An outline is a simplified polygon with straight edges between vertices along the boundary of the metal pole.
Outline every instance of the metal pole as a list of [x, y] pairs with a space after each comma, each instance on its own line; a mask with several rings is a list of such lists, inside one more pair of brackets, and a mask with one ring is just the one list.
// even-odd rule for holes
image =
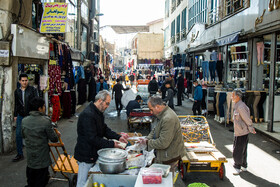
[[4, 69], [2, 66], [0, 69], [0, 77], [1, 75], [0, 79], [1, 83], [0, 84], [0, 116], [1, 114], [0, 119], [0, 153], [3, 153], [4, 151], [3, 140], [2, 125], [2, 109], [3, 99], [4, 95], [3, 97], [4, 91]]
[[77, 49], [80, 50], [81, 50], [81, 0], [78, 0], [77, 3]]
[[269, 90], [269, 101], [268, 118], [268, 122], [267, 131], [272, 132], [273, 132], [274, 113], [274, 102], [275, 96], [274, 98], [275, 90], [274, 86], [275, 84], [275, 73], [276, 55], [277, 37], [276, 33], [275, 32], [272, 34], [271, 41], [271, 53], [270, 60], [271, 58], [270, 69], [270, 73]]

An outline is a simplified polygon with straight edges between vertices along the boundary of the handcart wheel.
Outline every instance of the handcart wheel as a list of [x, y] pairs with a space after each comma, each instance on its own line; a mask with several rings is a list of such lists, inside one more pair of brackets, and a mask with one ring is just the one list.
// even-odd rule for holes
[[69, 181], [69, 187], [76, 187], [77, 183], [77, 174], [72, 174], [71, 176], [70, 174]]
[[184, 181], [186, 181], [187, 177], [187, 167], [185, 163], [182, 162], [184, 161], [180, 160], [178, 164], [178, 168], [180, 173], [181, 179]]
[[219, 174], [219, 179], [222, 180], [224, 179], [225, 173], [225, 167], [223, 162], [220, 167]]

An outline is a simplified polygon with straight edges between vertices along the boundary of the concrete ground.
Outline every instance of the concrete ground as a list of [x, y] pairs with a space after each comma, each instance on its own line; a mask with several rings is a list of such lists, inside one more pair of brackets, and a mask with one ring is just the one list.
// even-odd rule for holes
[[[233, 163], [232, 154], [233, 132], [229, 131], [231, 127], [225, 127], [224, 124], [220, 124], [213, 120], [213, 116], [209, 115], [207, 118], [214, 141], [218, 150], [227, 157], [228, 163], [225, 164], [226, 172], [225, 179], [220, 181], [217, 173], [189, 173], [187, 176], [187, 181], [183, 182], [178, 176], [175, 186], [177, 187], [186, 186], [191, 183], [198, 182], [206, 183], [210, 186], [224, 187], [233, 186], [275, 186], [279, 186], [280, 182], [280, 154], [276, 152], [280, 150], [280, 146], [272, 141], [268, 138], [258, 133], [255, 135], [250, 135], [248, 151], [248, 172], [242, 172], [239, 176], [235, 176], [232, 174], [233, 170], [232, 163]], [[10, 162], [15, 155], [15, 152], [12, 153], [0, 156], [0, 186], [18, 187], [26, 185], [25, 169], [26, 167], [26, 159], [16, 163]], [[63, 119], [59, 121], [58, 128], [62, 135], [62, 139], [65, 144], [66, 149], [69, 154], [73, 156], [77, 136], [76, 129], [77, 117], [79, 114], [87, 104], [83, 104], [77, 112], [77, 116], [73, 116], [71, 119]], [[117, 118], [117, 114], [115, 111], [114, 101], [113, 100], [105, 113], [105, 120], [109, 127], [118, 132], [127, 132], [126, 116], [125, 111], [122, 111], [121, 116]], [[179, 115], [185, 115], [192, 114], [191, 110], [192, 104], [191, 100], [186, 99], [183, 102], [183, 106], [175, 107], [175, 112]], [[69, 186], [67, 182], [51, 180], [48, 186], [51, 187], [63, 187]], [[145, 135], [149, 134], [147, 129], [136, 129], [136, 131]], [[174, 102], [176, 103], [176, 98], [174, 98]], [[55, 176], [61, 177], [59, 174]]]

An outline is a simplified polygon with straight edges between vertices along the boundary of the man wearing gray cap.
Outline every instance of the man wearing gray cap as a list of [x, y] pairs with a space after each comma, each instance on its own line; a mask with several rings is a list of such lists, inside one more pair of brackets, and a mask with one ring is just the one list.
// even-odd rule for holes
[[250, 111], [249, 109], [243, 101], [242, 103], [242, 92], [239, 90], [234, 90], [232, 96], [232, 100], [235, 104], [234, 109], [234, 137], [233, 152], [234, 166], [235, 170], [233, 174], [238, 176], [241, 171], [247, 171], [247, 148], [249, 137], [248, 139], [248, 134], [251, 133], [256, 134], [256, 132], [252, 124], [253, 124], [251, 119], [250, 116]]

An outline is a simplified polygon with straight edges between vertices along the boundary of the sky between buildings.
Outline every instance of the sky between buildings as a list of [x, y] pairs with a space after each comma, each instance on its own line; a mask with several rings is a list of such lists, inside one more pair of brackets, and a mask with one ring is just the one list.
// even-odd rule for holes
[[147, 23], [164, 17], [164, 0], [100, 0], [100, 12], [104, 14], [104, 15], [100, 17], [100, 26], [113, 25], [146, 25]]

